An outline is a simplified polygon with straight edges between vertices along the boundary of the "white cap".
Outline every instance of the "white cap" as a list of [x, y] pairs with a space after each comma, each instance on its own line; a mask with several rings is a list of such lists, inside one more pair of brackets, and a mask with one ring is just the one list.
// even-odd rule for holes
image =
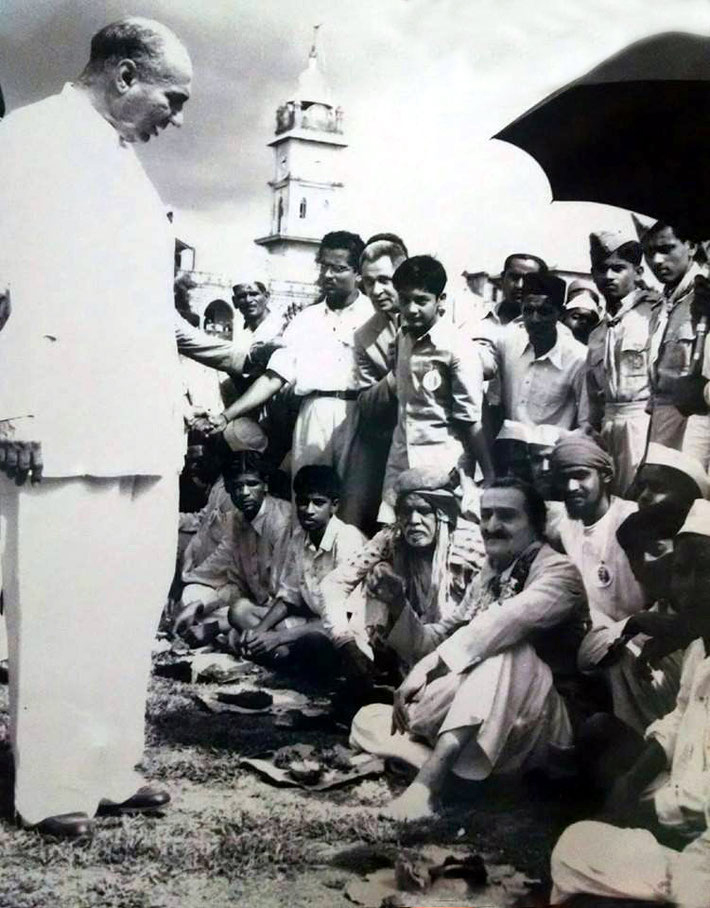
[[541, 424], [528, 427], [530, 432], [529, 443], [534, 446], [547, 447], [553, 447], [563, 437], [569, 434], [567, 430], [552, 424]]
[[710, 478], [700, 462], [692, 456], [684, 452], [673, 449], [657, 443], [650, 442], [644, 464], [666, 466], [682, 472], [694, 481], [698, 488], [703, 499], [710, 499]]
[[531, 432], [535, 427], [527, 425], [521, 422], [507, 419], [505, 419], [499, 432], [496, 437], [496, 441], [517, 441], [526, 444], [530, 443]]
[[696, 499], [692, 505], [684, 523], [679, 532], [679, 535], [689, 533], [710, 536], [710, 501], [703, 499]]

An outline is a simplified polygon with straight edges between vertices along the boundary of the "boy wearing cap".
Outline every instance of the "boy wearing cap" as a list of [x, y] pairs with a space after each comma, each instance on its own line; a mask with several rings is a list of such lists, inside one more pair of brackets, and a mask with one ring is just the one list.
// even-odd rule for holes
[[590, 234], [590, 255], [593, 280], [606, 300], [607, 316], [590, 335], [587, 355], [586, 420], [594, 430], [599, 431], [614, 462], [615, 474], [612, 490], [615, 494], [625, 495], [645, 451], [649, 422], [650, 383], [648, 369], [648, 343], [651, 317], [658, 304], [658, 295], [639, 286], [642, 276], [642, 249], [640, 243], [622, 232], [601, 231]]
[[173, 626], [174, 634], [187, 634], [194, 643], [201, 644], [230, 629], [227, 617], [230, 604], [244, 600], [261, 605], [267, 604], [276, 594], [291, 532], [291, 504], [268, 494], [266, 470], [261, 456], [255, 451], [241, 451], [233, 455], [223, 468], [224, 484], [236, 508], [229, 517], [223, 539], [213, 553], [197, 567], [183, 575], [184, 587], [180, 608]]
[[688, 640], [692, 640], [685, 653], [680, 690], [675, 709], [648, 727], [643, 740], [629, 731], [626, 742], [631, 759], [614, 761], [615, 777], [599, 821], [578, 822], [566, 830], [555, 847], [551, 860], [553, 887], [550, 903], [558, 905], [580, 892], [603, 897], [669, 903], [684, 908], [704, 908], [708, 903], [708, 881], [710, 877], [710, 810], [708, 796], [710, 777], [707, 762], [707, 743], [710, 738], [710, 608], [710, 502], [697, 499], [677, 537], [672, 582], [672, 600], [684, 621]]
[[584, 281], [576, 280], [570, 283], [562, 321], [569, 329], [577, 340], [584, 345], [588, 344], [590, 334], [599, 323], [604, 314], [604, 308], [599, 296], [594, 288]]
[[576, 340], [565, 326], [559, 324], [566, 294], [566, 284], [561, 278], [545, 273], [526, 273], [523, 277], [522, 322], [512, 321], [496, 335], [475, 338], [475, 345], [483, 366], [485, 378], [500, 377], [505, 418], [531, 425], [546, 423], [569, 429], [578, 425], [584, 378], [586, 348]]
[[471, 477], [478, 462], [485, 478], [492, 479], [493, 469], [481, 424], [483, 381], [480, 364], [469, 341], [447, 320], [441, 320], [447, 275], [440, 262], [428, 255], [410, 257], [398, 267], [393, 277], [393, 284], [398, 293], [402, 326], [397, 337], [394, 369], [389, 378], [398, 398], [398, 418], [388, 458], [383, 487], [383, 500], [379, 518], [382, 522], [393, 523], [395, 502], [394, 483], [399, 474], [412, 467], [454, 469], [464, 453], [468, 461], [467, 471]]

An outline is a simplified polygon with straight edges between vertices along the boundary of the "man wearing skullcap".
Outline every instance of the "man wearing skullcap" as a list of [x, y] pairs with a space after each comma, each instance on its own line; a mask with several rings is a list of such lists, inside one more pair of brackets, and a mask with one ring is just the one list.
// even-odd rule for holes
[[710, 501], [696, 500], [677, 538], [671, 592], [673, 603], [685, 623], [687, 639], [692, 641], [685, 651], [680, 689], [675, 710], [647, 727], [643, 740], [637, 736], [630, 760], [615, 760], [615, 777], [599, 821], [585, 821], [569, 827], [555, 846], [551, 860], [553, 887], [550, 902], [556, 906], [579, 892], [609, 898], [669, 903], [682, 908], [704, 908], [708, 903], [708, 881], [710, 877], [710, 803], [708, 796], [707, 742], [710, 738], [710, 608]]
[[585, 281], [575, 280], [570, 283], [564, 309], [563, 323], [567, 326], [577, 340], [586, 346], [588, 343], [590, 334], [599, 323], [604, 314], [604, 306], [596, 289]]
[[190, 641], [199, 644], [229, 630], [228, 614], [230, 606], [243, 600], [261, 606], [268, 604], [277, 593], [291, 531], [291, 504], [268, 494], [266, 469], [260, 453], [253, 451], [241, 451], [233, 454], [223, 467], [224, 484], [236, 508], [229, 516], [222, 541], [213, 553], [197, 567], [183, 574], [184, 588], [180, 607], [174, 623], [174, 633], [187, 635]]
[[583, 387], [586, 350], [560, 322], [566, 293], [566, 284], [562, 279], [547, 273], [526, 273], [523, 278], [522, 321], [512, 321], [496, 335], [475, 337], [474, 341], [483, 365], [485, 378], [501, 377], [504, 417], [531, 425], [547, 423], [570, 429], [578, 424]]
[[648, 370], [648, 341], [651, 316], [658, 303], [658, 295], [642, 287], [642, 248], [632, 235], [621, 232], [601, 231], [590, 234], [590, 252], [592, 276], [606, 302], [607, 316], [590, 335], [587, 355], [586, 420], [594, 430], [600, 432], [614, 462], [615, 474], [612, 490], [619, 495], [624, 495], [643, 456], [648, 435], [650, 386]]

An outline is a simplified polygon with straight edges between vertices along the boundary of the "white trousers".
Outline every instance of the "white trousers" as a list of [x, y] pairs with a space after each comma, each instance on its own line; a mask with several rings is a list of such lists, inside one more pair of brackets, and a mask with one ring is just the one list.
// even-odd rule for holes
[[570, 826], [563, 834], [552, 852], [551, 867], [553, 886], [550, 902], [554, 905], [560, 904], [575, 894], [584, 893], [611, 898], [670, 903], [682, 908], [706, 908], [710, 901], [708, 890], [710, 886], [710, 841], [707, 833], [678, 852], [661, 845], [648, 830], [636, 828], [620, 828], [595, 821], [583, 821]]
[[333, 467], [342, 479], [345, 475], [348, 456], [353, 439], [356, 425], [355, 414], [355, 401], [346, 401], [331, 397], [310, 397], [303, 399], [294, 429], [291, 456], [293, 477], [302, 466], [320, 464]]
[[26, 824], [35, 824], [50, 816], [77, 811], [93, 815], [101, 797], [119, 802], [129, 798], [142, 783], [134, 767], [142, 758], [144, 739], [144, 713], [152, 643], [174, 568], [178, 513], [176, 477], [127, 477], [113, 478], [78, 477], [43, 480], [39, 486], [18, 488], [4, 477], [0, 480], [0, 532], [4, 591], [9, 644], [11, 729], [15, 766], [15, 808]]

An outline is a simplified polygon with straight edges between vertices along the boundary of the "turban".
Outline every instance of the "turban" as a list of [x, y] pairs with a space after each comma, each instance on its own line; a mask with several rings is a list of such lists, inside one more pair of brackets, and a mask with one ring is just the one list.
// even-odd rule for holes
[[609, 454], [587, 435], [574, 433], [560, 439], [550, 455], [550, 463], [553, 471], [579, 466], [597, 470], [608, 475], [613, 475], [614, 471], [613, 461]]
[[453, 492], [450, 472], [436, 469], [418, 468], [413, 468], [400, 473], [394, 484], [397, 506], [410, 494], [417, 494], [426, 500], [437, 510], [441, 511], [448, 522], [455, 523], [459, 513], [459, 503]]
[[679, 532], [679, 535], [686, 534], [697, 534], [706, 536], [710, 536], [710, 501], [703, 499], [697, 499], [692, 505], [684, 523]]
[[643, 465], [656, 465], [670, 468], [678, 471], [689, 477], [696, 485], [702, 498], [710, 499], [710, 478], [700, 462], [692, 456], [684, 452], [673, 449], [657, 443], [650, 442]]

